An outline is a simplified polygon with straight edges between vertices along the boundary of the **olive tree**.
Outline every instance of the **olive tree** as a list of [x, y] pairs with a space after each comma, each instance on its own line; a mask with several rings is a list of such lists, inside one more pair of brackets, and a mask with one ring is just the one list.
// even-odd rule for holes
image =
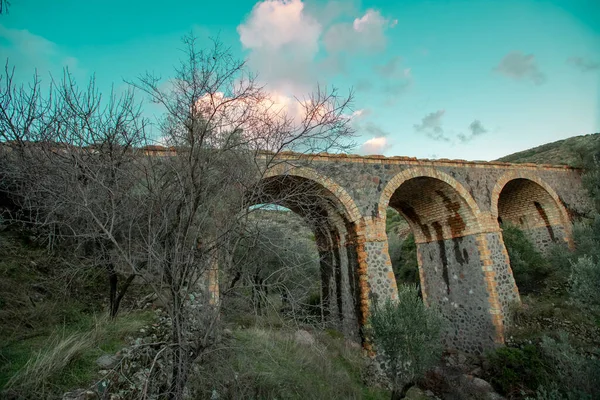
[[419, 299], [417, 287], [410, 285], [401, 285], [398, 289], [398, 301], [393, 301], [389, 299], [382, 304], [375, 304], [369, 319], [371, 337], [381, 365], [392, 386], [392, 399], [401, 399], [414, 380], [434, 366], [440, 360], [443, 350], [441, 337], [443, 322], [441, 315], [435, 310], [429, 308]]

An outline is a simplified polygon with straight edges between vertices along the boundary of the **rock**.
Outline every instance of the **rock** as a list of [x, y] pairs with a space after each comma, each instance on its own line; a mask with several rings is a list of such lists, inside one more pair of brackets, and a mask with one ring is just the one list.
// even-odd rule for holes
[[461, 386], [465, 387], [468, 391], [472, 391], [480, 393], [485, 393], [494, 391], [493, 387], [486, 381], [480, 378], [475, 377], [471, 375], [461, 375], [460, 382]]
[[106, 354], [108, 355], [103, 355], [99, 357], [96, 361], [96, 364], [101, 368], [106, 370], [107, 369], [112, 369], [117, 366], [120, 361], [120, 357], [116, 355], [110, 355]]
[[295, 332], [295, 340], [297, 344], [303, 345], [310, 346], [315, 344], [315, 339], [312, 334], [305, 330], [299, 330]]
[[97, 399], [99, 398], [95, 392], [88, 390], [80, 389], [72, 392], [68, 392], [63, 395], [62, 400], [92, 400]]
[[406, 400], [429, 400], [433, 398], [429, 396], [428, 396], [426, 392], [415, 386], [412, 386], [406, 393], [405, 397], [403, 398]]

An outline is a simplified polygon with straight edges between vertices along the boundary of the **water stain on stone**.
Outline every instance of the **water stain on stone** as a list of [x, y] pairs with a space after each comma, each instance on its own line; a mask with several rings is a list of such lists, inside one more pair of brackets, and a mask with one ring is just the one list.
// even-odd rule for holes
[[443, 232], [442, 227], [440, 223], [436, 221], [432, 225], [436, 232], [437, 243], [439, 248], [440, 256], [442, 263], [442, 275], [443, 279], [446, 284], [446, 289], [448, 296], [450, 293], [449, 277], [448, 264], [448, 260], [444, 241], [443, 236]]
[[553, 242], [556, 242], [555, 234], [551, 225], [548, 217], [545, 211], [540, 203], [536, 201], [534, 201], [534, 205], [535, 205], [537, 211], [542, 219], [543, 219], [547, 229], [550, 237]]
[[461, 266], [465, 264], [466, 262], [460, 249], [460, 244], [462, 240], [462, 238], [454, 238], [452, 239], [453, 243], [453, 248], [456, 261], [461, 265]]
[[398, 205], [401, 212], [412, 222], [420, 227], [427, 241], [431, 241], [431, 233], [428, 226], [422, 223], [420, 218], [416, 211], [409, 204], [405, 202], [401, 201]]
[[461, 205], [459, 201], [454, 201], [441, 190], [436, 190], [436, 193], [441, 197], [445, 207], [451, 214], [447, 219], [447, 222], [450, 227], [453, 237], [460, 234], [466, 229], [466, 224], [462, 218], [459, 212]]

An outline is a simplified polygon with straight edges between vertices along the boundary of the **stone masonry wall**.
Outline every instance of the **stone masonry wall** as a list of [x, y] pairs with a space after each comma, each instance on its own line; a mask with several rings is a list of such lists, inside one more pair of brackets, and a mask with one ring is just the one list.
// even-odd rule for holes
[[[296, 175], [315, 182], [335, 197], [335, 206], [347, 225], [347, 241], [340, 240], [335, 251], [326, 258], [332, 262], [327, 291], [339, 300], [332, 309], [345, 321], [351, 307], [361, 326], [365, 324], [373, 302], [397, 297], [397, 290], [388, 253], [385, 231], [385, 212], [388, 205], [401, 210], [411, 221], [411, 226], [417, 235], [418, 253], [424, 300], [441, 307], [449, 324], [446, 341], [448, 346], [476, 353], [503, 342], [504, 318], [510, 303], [519, 299], [497, 217], [525, 222], [530, 235], [541, 248], [547, 248], [552, 240], [570, 241], [570, 216], [587, 214], [593, 209], [581, 184], [580, 171], [571, 168], [542, 165], [475, 162], [459, 160], [420, 160], [404, 157], [333, 155], [300, 155], [291, 153], [278, 156], [280, 162], [270, 175]], [[417, 218], [409, 218], [412, 211]], [[402, 187], [402, 194], [396, 193]]]
[[496, 342], [496, 329], [490, 314], [489, 294], [485, 282], [485, 277], [478, 244], [474, 236], [457, 238], [418, 244], [418, 255], [421, 265], [423, 278], [422, 287], [428, 304], [439, 307], [448, 323], [445, 337], [447, 347], [463, 350], [470, 353], [481, 354]]

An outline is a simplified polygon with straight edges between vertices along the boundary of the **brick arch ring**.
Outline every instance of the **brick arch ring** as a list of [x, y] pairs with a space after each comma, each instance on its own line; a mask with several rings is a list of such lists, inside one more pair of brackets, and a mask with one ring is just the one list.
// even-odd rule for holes
[[279, 176], [294, 176], [304, 178], [320, 185], [329, 191], [340, 204], [343, 208], [344, 213], [349, 222], [354, 223], [358, 222], [361, 218], [360, 212], [354, 201], [347, 191], [333, 180], [320, 174], [311, 168], [301, 167], [294, 167], [283, 164], [279, 164], [269, 169], [268, 169], [263, 177], [263, 179]]
[[390, 199], [398, 188], [405, 182], [414, 178], [424, 177], [433, 178], [444, 182], [451, 186], [466, 203], [475, 217], [476, 229], [481, 230], [480, 216], [481, 212], [476, 202], [468, 191], [456, 179], [445, 173], [441, 172], [429, 167], [416, 167], [401, 172], [396, 175], [387, 183], [380, 196], [378, 207], [378, 216], [385, 221], [386, 215], [386, 210], [389, 204]]
[[498, 218], [498, 208], [499, 198], [502, 191], [506, 184], [515, 179], [525, 179], [534, 182], [544, 189], [552, 198], [559, 211], [561, 221], [565, 230], [566, 235], [569, 246], [573, 246], [572, 239], [572, 228], [568, 214], [566, 209], [555, 190], [550, 185], [540, 178], [532, 171], [509, 171], [500, 177], [497, 182], [492, 191], [490, 209], [491, 213], [494, 218]]

